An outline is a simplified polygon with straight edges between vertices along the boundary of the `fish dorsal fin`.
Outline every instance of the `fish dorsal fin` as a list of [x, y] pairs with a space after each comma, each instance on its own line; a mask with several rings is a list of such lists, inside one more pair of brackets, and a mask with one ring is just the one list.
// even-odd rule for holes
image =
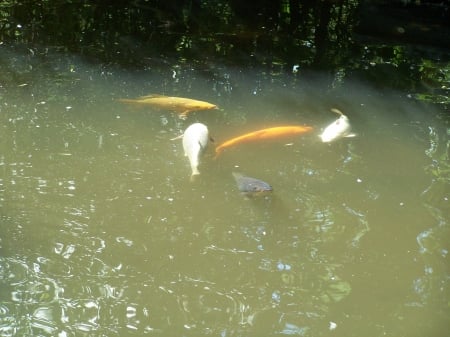
[[162, 98], [169, 97], [164, 95], [158, 94], [148, 94], [150, 95], [146, 95], [138, 97], [138, 99], [143, 99], [158, 98]]
[[254, 137], [259, 137], [259, 138], [263, 137], [268, 134], [270, 133], [266, 130], [268, 129], [261, 129], [263, 130], [259, 130], [252, 133]]
[[172, 141], [177, 140], [183, 138], [184, 134], [182, 134], [178, 136], [170, 139]]
[[235, 179], [239, 179], [245, 176], [241, 173], [237, 172], [232, 172], [232, 174]]

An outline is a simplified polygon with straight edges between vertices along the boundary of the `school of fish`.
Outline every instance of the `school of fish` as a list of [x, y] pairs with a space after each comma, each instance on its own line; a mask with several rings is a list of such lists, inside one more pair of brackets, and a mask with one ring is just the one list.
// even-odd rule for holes
[[[153, 94], [132, 99], [122, 98], [117, 101], [139, 107], [149, 107], [155, 109], [169, 110], [178, 113], [180, 118], [186, 119], [189, 113], [195, 111], [218, 109], [217, 105], [208, 102], [187, 98]], [[305, 125], [286, 125], [282, 126], [277, 126], [261, 129], [246, 133], [233, 137], [217, 145], [215, 149], [215, 159], [225, 150], [246, 143], [271, 140], [284, 139], [289, 137], [293, 137], [311, 132], [313, 127]], [[199, 168], [202, 156], [209, 143], [210, 139], [208, 127], [204, 123], [197, 122], [188, 126], [181, 135], [172, 139], [173, 140], [181, 138], [184, 151], [184, 155], [188, 158], [191, 170], [191, 181], [200, 174]], [[336, 108], [330, 110], [340, 116], [337, 119], [323, 129], [319, 137], [323, 143], [327, 143], [335, 141], [341, 138], [357, 136], [351, 130], [349, 118]], [[240, 192], [246, 195], [253, 195], [264, 194], [273, 190], [271, 185], [261, 180], [243, 175], [242, 173], [232, 172], [234, 178]]]

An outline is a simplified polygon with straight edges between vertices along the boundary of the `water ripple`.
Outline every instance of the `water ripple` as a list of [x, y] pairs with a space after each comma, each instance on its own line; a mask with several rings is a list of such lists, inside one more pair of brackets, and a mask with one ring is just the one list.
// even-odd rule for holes
[[26, 284], [28, 281], [28, 273], [29, 269], [27, 265], [23, 262], [14, 258], [0, 258], [0, 280], [7, 282], [12, 286], [16, 286]]
[[56, 324], [56, 320], [55, 315], [54, 308], [50, 307], [40, 307], [33, 311], [31, 322], [31, 326], [46, 333], [50, 335], [54, 334], [58, 328]]

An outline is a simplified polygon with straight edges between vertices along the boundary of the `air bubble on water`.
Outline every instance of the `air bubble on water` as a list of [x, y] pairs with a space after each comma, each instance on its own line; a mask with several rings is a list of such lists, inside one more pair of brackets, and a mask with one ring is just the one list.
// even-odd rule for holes
[[161, 116], [161, 124], [164, 126], [168, 124], [168, 120], [165, 116]]
[[280, 302], [281, 298], [280, 292], [278, 291], [274, 291], [272, 294], [272, 300], [278, 303]]
[[131, 318], [136, 316], [136, 308], [131, 306], [128, 306], [126, 310], [126, 314], [127, 318]]

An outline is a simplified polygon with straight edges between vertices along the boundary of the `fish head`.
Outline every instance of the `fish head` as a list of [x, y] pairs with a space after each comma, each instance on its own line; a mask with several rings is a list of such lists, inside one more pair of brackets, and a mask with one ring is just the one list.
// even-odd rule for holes
[[217, 105], [212, 104], [207, 102], [195, 101], [196, 102], [191, 102], [184, 108], [187, 108], [189, 110], [205, 110], [218, 109]]
[[261, 180], [249, 177], [243, 176], [242, 174], [233, 172], [233, 175], [236, 181], [238, 188], [240, 192], [247, 196], [256, 196], [265, 195], [273, 191], [273, 189], [271, 185]]
[[273, 188], [268, 184], [262, 181], [257, 180], [259, 181], [249, 183], [241, 192], [247, 196], [263, 196], [268, 194], [273, 191]]

